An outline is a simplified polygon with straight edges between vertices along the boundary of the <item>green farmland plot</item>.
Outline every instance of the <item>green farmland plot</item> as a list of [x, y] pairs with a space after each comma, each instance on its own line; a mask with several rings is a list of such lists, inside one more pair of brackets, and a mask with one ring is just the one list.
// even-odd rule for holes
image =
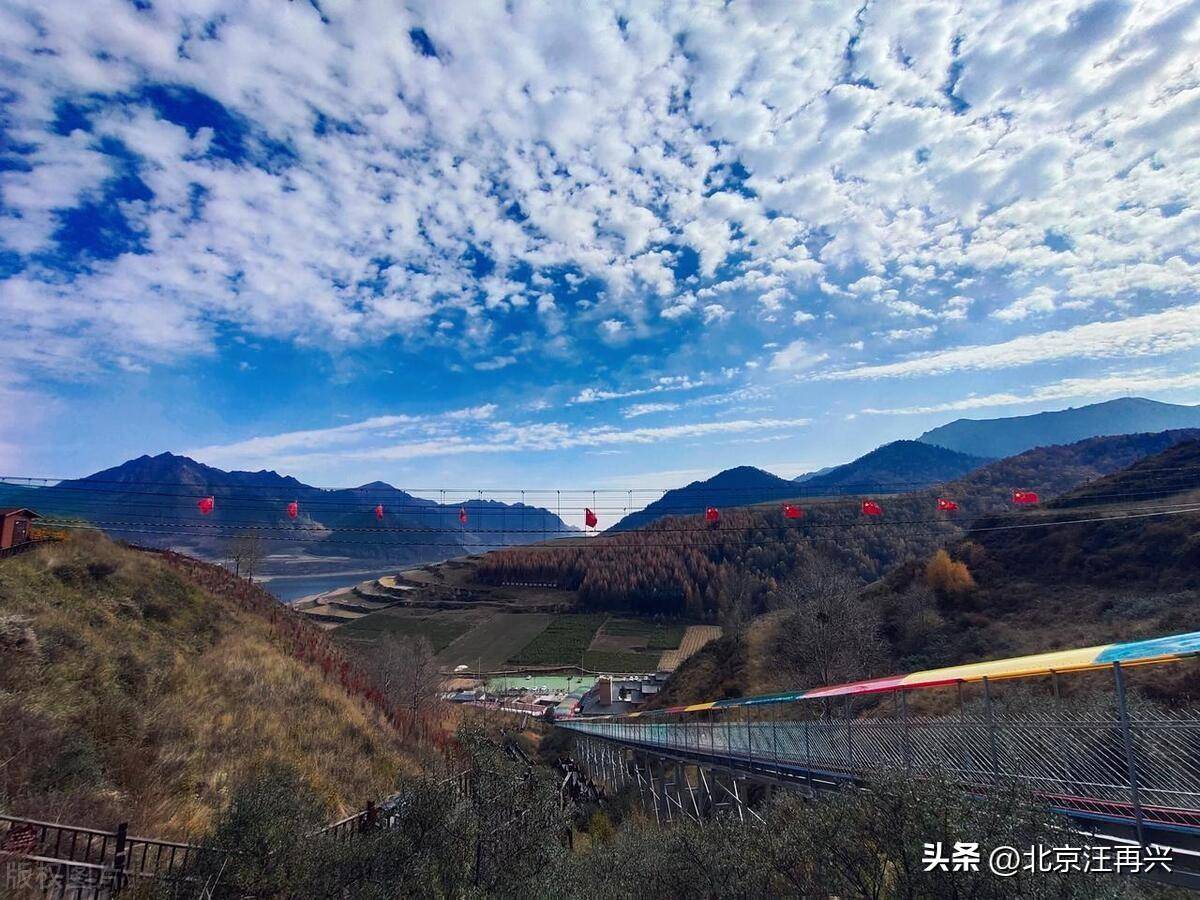
[[472, 627], [472, 622], [464, 616], [451, 616], [440, 614], [418, 616], [398, 609], [394, 610], [382, 610], [348, 623], [337, 629], [336, 635], [339, 640], [350, 642], [374, 642], [385, 636], [412, 636], [423, 635], [429, 639], [435, 651], [440, 651]]
[[651, 673], [656, 671], [660, 652], [642, 653], [622, 651], [587, 650], [583, 658], [583, 667], [590, 671], [611, 674]]
[[604, 614], [561, 614], [554, 617], [547, 627], [520, 650], [509, 658], [510, 664], [534, 666], [565, 665], [580, 665], [587, 650], [597, 631], [608, 617]]
[[682, 620], [657, 620], [613, 617], [605, 623], [599, 639], [611, 638], [615, 640], [606, 643], [619, 643], [630, 649], [643, 648], [648, 651], [659, 651], [677, 648], [689, 623]]

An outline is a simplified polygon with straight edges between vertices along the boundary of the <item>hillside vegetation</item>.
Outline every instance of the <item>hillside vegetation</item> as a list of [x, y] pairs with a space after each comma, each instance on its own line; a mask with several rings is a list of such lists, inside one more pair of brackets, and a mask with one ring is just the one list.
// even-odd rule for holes
[[[575, 592], [581, 604], [590, 609], [619, 610], [721, 621], [739, 606], [752, 613], [772, 608], [781, 585], [819, 557], [830, 557], [861, 583], [874, 581], [902, 562], [927, 559], [936, 549], [959, 538], [976, 517], [1003, 513], [1011, 522], [1028, 512], [1012, 509], [1010, 497], [1013, 488], [1033, 488], [1046, 500], [1184, 441], [1200, 438], [1199, 430], [1088, 439], [1071, 445], [1040, 448], [983, 466], [936, 489], [880, 499], [886, 514], [876, 521], [861, 516], [857, 500], [803, 500], [806, 517], [799, 521], [783, 519], [778, 504], [722, 510], [719, 526], [710, 528], [700, 516], [675, 516], [659, 520], [636, 532], [610, 534], [572, 546], [549, 545], [498, 551], [485, 556], [476, 570], [479, 581], [494, 585], [524, 582], [552, 584]], [[955, 516], [939, 516], [933, 509], [938, 495], [954, 498], [961, 508]], [[794, 495], [805, 485], [793, 485]]]
[[[729, 636], [708, 646], [677, 671], [659, 701], [666, 704], [765, 691], [953, 664], [1200, 630], [1200, 512], [1192, 509], [1200, 492], [1200, 441], [1191, 440], [1147, 458], [1114, 475], [1088, 483], [1020, 519], [1018, 529], [1008, 516], [982, 516], [964, 537], [948, 542], [946, 549], [897, 565], [880, 581], [861, 591], [832, 579], [805, 584], [803, 571], [787, 584], [799, 594], [781, 610], [755, 620], [740, 640]], [[828, 636], [843, 644], [856, 640], [870, 645], [871, 653], [833, 652], [835, 665], [820, 674], [806, 650], [818, 627], [813, 611], [832, 613], [836, 627]], [[1152, 680], [1162, 698], [1172, 701], [1200, 694], [1200, 672], [1190, 667], [1164, 667]], [[824, 610], [811, 597], [824, 591], [831, 602]], [[1112, 453], [1128, 451], [1128, 443], [1108, 441]], [[850, 609], [854, 614], [837, 621], [837, 609]], [[1080, 522], [1081, 514], [1104, 520]]]
[[175, 556], [174, 561], [126, 549], [93, 534], [83, 534], [0, 563], [0, 658], [0, 808], [35, 817], [110, 826], [121, 820], [156, 835], [194, 835], [229, 798], [230, 787], [253, 771], [277, 764], [289, 767], [332, 809], [360, 808], [366, 800], [386, 795], [400, 773], [416, 766], [378, 710], [362, 680], [315, 629], [283, 610], [268, 594], [216, 568]]

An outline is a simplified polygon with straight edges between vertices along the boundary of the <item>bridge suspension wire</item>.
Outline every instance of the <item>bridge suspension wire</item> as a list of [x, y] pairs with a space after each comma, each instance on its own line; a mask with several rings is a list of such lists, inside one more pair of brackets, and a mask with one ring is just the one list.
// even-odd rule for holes
[[[182, 517], [177, 506], [154, 501], [126, 499], [125, 495], [114, 497], [101, 493], [69, 498], [57, 505], [70, 508], [71, 513], [80, 510], [113, 511], [181, 521], [191, 521], [195, 516]], [[400, 511], [404, 518], [459, 516], [462, 506], [453, 504], [432, 506], [427, 504], [409, 507], [399, 506], [385, 506], [384, 511], [394, 516]], [[505, 506], [496, 508], [471, 508], [471, 518], [482, 520], [521, 517], [523, 522], [532, 513], [555, 515], [550, 510], [533, 507]], [[852, 496], [828, 496], [799, 509], [803, 517], [807, 512], [824, 514], [832, 510], [852, 508], [858, 501]], [[221, 496], [218, 506], [222, 512], [232, 508], [237, 512], [260, 511], [270, 508], [265, 503], [251, 498], [229, 498]], [[1010, 505], [998, 506], [1001, 501], [994, 495], [988, 498], [993, 508], [971, 509], [976, 516], [1014, 516], [1031, 514], [1029, 510], [1013, 510]], [[677, 507], [656, 507], [660, 517], [697, 515], [704, 510], [695, 504]], [[1082, 508], [1101, 504], [1051, 501], [1037, 506], [1037, 511], [1050, 512]], [[791, 505], [782, 501], [765, 501], [744, 506], [727, 508], [727, 512], [740, 509], [763, 510], [777, 505], [786, 512]], [[927, 501], [931, 493], [923, 492], [919, 494], [900, 495], [891, 499], [904, 507]], [[596, 513], [610, 511], [615, 508], [585, 505], [566, 507], [568, 513], [590, 510]], [[360, 503], [345, 507], [348, 512], [377, 515], [375, 508]], [[570, 530], [543, 526], [525, 529], [530, 533], [560, 530]], [[178, 497], [190, 506], [196, 496]], [[394, 526], [380, 525], [367, 530], [389, 530]], [[303, 510], [315, 504], [305, 502], [299, 505]], [[280, 503], [275, 511], [281, 514], [286, 507]], [[963, 497], [963, 503], [971, 503], [970, 499]], [[1174, 492], [1168, 496], [1178, 496], [1180, 492]], [[1139, 503], [1149, 503], [1144, 497]], [[216, 507], [209, 505], [207, 513]], [[1096, 497], [1084, 498], [1090, 501]]]
[[[699, 536], [708, 535], [708, 541], [655, 541], [644, 536], [658, 534], [660, 529], [591, 536], [575, 531], [575, 537], [563, 537], [543, 543], [495, 542], [480, 541], [469, 544], [447, 541], [374, 541], [320, 538], [322, 544], [437, 548], [441, 547], [480, 552], [491, 549], [518, 549], [524, 551], [555, 551], [585, 549], [598, 552], [648, 548], [674, 550], [685, 549], [710, 550], [719, 545], [759, 546], [765, 543], [786, 543], [787, 538], [778, 534], [757, 534], [751, 538], [737, 536], [739, 532], [762, 531], [756, 526], [742, 528], [725, 526], [724, 530], [700, 528], [678, 530]], [[1196, 513], [1200, 512], [1200, 504], [1154, 511], [1044, 521], [963, 527], [964, 534], [1099, 523], [1115, 523]], [[115, 521], [85, 522], [47, 518], [41, 522], [50, 529], [94, 530], [176, 537], [202, 537], [213, 532], [187, 531], [185, 525]], [[295, 532], [306, 529], [286, 526], [224, 525], [213, 523], [190, 523], [191, 526], [237, 533], [281, 532], [260, 537], [266, 541], [310, 542], [315, 538]], [[801, 531], [816, 528], [887, 528], [888, 522], [846, 522], [784, 526], [783, 531]], [[930, 532], [944, 529], [948, 521], [914, 520], [889, 524]], [[337, 533], [340, 529], [307, 529], [311, 533]], [[510, 534], [529, 534], [525, 531], [497, 530], [489, 533]], [[627, 541], [620, 538], [637, 534], [637, 540]], [[422, 530], [407, 533], [429, 533]]]
[[[550, 498], [561, 511], [564, 492], [535, 490], [498, 492], [486, 500], [501, 502], [498, 498], [513, 494], [528, 502], [530, 494], [547, 493], [547, 507], [507, 504], [497, 508], [477, 504], [477, 498], [455, 499], [439, 503], [414, 497], [397, 503], [378, 493], [346, 498], [315, 497], [302, 491], [272, 496], [243, 493], [245, 488], [220, 486], [216, 505], [222, 509], [257, 510], [271, 504], [289, 504], [301, 497], [301, 509], [314, 508], [328, 512], [367, 513], [379, 504], [384, 514], [437, 517], [457, 512], [471, 503], [472, 518], [503, 517], [517, 513], [554, 514], [548, 507]], [[118, 489], [95, 489], [84, 486], [53, 486], [53, 495], [17, 498], [33, 503], [49, 498], [62, 505], [72, 504], [92, 509], [118, 504], [121, 510], [162, 508], [169, 501], [195, 502], [219, 489], [209, 486], [182, 491], [140, 490], [141, 482], [127, 482]], [[589, 509], [597, 516], [641, 511], [624, 490], [582, 489], [568, 492], [566, 513], [583, 517]], [[843, 503], [858, 493], [883, 498], [885, 491], [852, 492], [841, 486], [838, 492], [765, 500], [744, 488], [735, 489], [741, 496], [725, 496], [719, 501], [733, 506], [763, 507], [786, 500], [804, 500], [811, 509]], [[1064, 501], [1072, 507], [1099, 505], [1108, 502], [1142, 502], [1186, 493], [1189, 489], [1176, 484], [1160, 490], [1091, 493]], [[670, 504], [645, 498], [640, 508], [655, 502], [655, 516], [698, 514], [714, 500], [697, 488], [697, 500]], [[997, 486], [976, 486], [974, 491], [959, 495], [956, 499], [973, 506], [980, 495], [993, 501], [1006, 489]], [[948, 485], [927, 485], [918, 490], [892, 496], [906, 502], [930, 496]], [[621, 505], [609, 505], [593, 499], [602, 492], [612, 494]], [[16, 476], [0, 476], [0, 484], [13, 484]], [[570, 493], [580, 494], [573, 504]]]
[[[207, 496], [204, 491], [190, 493], [90, 490], [79, 488], [56, 488], [52, 500], [90, 506], [119, 505], [121, 509], [136, 508], [157, 509], [169, 505], [169, 501], [182, 501], [189, 504]], [[463, 502], [388, 503], [377, 497], [349, 500], [318, 498], [299, 495], [302, 509], [315, 508], [328, 512], [371, 512], [377, 504], [383, 506], [385, 513], [403, 513], [410, 516], [457, 514]], [[864, 492], [828, 493], [807, 497], [781, 497], [777, 500], [724, 498], [730, 505], [726, 508], [761, 507], [788, 501], [806, 500], [806, 505], [813, 508], [852, 501], [857, 495], [913, 501], [937, 493], [938, 487], [934, 486], [907, 493]], [[1107, 502], [1134, 502], [1154, 500], [1185, 493], [1189, 489], [1166, 488], [1156, 491], [1095, 493], [1065, 500], [1071, 506], [1098, 505]], [[261, 497], [221, 493], [214, 498], [221, 508], [260, 509], [269, 504], [283, 505], [297, 499], [296, 495]], [[523, 505], [507, 504], [496, 495], [485, 500], [506, 504], [497, 508], [476, 505], [468, 507], [474, 517], [543, 513], [555, 514], [555, 510], [527, 502]], [[553, 496], [557, 510], [581, 514], [586, 508], [598, 513], [626, 513], [640, 511], [626, 504], [609, 505], [583, 497], [573, 503], [568, 496], [566, 506], [559, 505], [560, 495]], [[673, 504], [655, 502], [654, 515], [684, 515], [702, 512], [712, 499], [704, 500]], [[955, 500], [971, 504], [979, 496], [961, 493]], [[1003, 487], [987, 488], [992, 494], [1003, 493]], [[39, 497], [25, 497], [27, 501], [36, 505]], [[159, 500], [143, 499], [148, 497], [164, 498]]]
[[[234, 489], [260, 499], [293, 499], [295, 492], [312, 493], [352, 492], [365, 498], [394, 496], [397, 491], [419, 498], [433, 495], [477, 499], [483, 497], [531, 495], [549, 497], [565, 494], [626, 496], [631, 492], [637, 495], [662, 495], [673, 491], [693, 490], [707, 494], [743, 495], [755, 493], [757, 489], [736, 486], [668, 487], [553, 488], [537, 487], [411, 487], [389, 486], [385, 489], [368, 486], [328, 487], [298, 484], [293, 492], [276, 485], [237, 484], [225, 481], [214, 481], [182, 491], [158, 492], [124, 490], [130, 487], [180, 487], [179, 482], [138, 479], [81, 478], [0, 474], [0, 483], [31, 487], [55, 487], [60, 490], [96, 491], [88, 485], [111, 485], [122, 493], [146, 493], [164, 496], [192, 497], [204, 491]], [[932, 481], [925, 479], [877, 479], [838, 483], [834, 488], [815, 488], [825, 492], [811, 496], [828, 496], [831, 489], [848, 493], [902, 493], [944, 487], [971, 477], [970, 471], [959, 477]], [[1200, 465], [1188, 466], [1138, 468], [1135, 473], [1139, 478], [1149, 474], [1160, 480], [1170, 479], [1172, 473], [1195, 473], [1200, 477]], [[806, 481], [794, 482], [797, 497], [806, 496]], [[268, 496], [254, 492], [274, 492]], [[331, 502], [347, 502], [337, 498]], [[1100, 474], [1097, 479], [1108, 477]]]
[[[323, 533], [340, 532], [375, 534], [435, 534], [444, 532], [446, 528], [408, 525], [332, 526], [317, 524], [278, 524], [277, 520], [247, 520], [220, 522], [181, 516], [174, 513], [159, 514], [135, 512], [120, 517], [125, 505], [114, 505], [106, 511], [117, 518], [88, 521], [108, 525], [171, 526], [200, 530], [233, 528]], [[860, 517], [824, 521], [786, 520], [773, 526], [768, 522], [754, 522], [743, 525], [729, 523], [679, 525], [661, 524], [667, 520], [687, 517], [666, 517], [638, 530], [643, 534], [717, 534], [741, 531], [756, 531], [778, 526], [793, 531], [806, 531], [823, 529], [896, 527], [914, 525], [935, 525], [954, 524], [957, 520], [949, 514], [933, 517], [900, 519], [881, 517], [865, 520]], [[984, 530], [1007, 521], [1017, 522], [1026, 521], [1033, 516], [1067, 515], [1075, 512], [1078, 507], [1056, 507], [1033, 511], [1007, 511], [981, 512], [974, 521], [986, 521], [988, 525], [960, 525], [965, 531]], [[584, 535], [582, 530], [569, 527], [472, 527], [461, 530], [465, 534], [541, 534]], [[1131, 508], [1128, 512], [1185, 511], [1200, 507], [1200, 499], [1155, 506], [1143, 505]], [[631, 532], [598, 532], [588, 539], [611, 538]], [[1121, 515], [1090, 517], [1086, 522], [1128, 517]], [[844, 506], [835, 512], [853, 516], [852, 508]], [[58, 521], [69, 521], [61, 514], [50, 514]]]

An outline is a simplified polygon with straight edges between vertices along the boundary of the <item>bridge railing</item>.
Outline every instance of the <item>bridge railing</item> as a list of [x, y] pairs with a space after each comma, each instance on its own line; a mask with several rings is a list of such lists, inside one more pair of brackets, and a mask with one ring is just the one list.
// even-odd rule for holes
[[1041, 672], [998, 683], [985, 678], [882, 693], [830, 692], [794, 700], [778, 694], [757, 705], [753, 697], [742, 701], [599, 719], [568, 719], [555, 723], [576, 732], [675, 757], [790, 781], [863, 782], [885, 769], [916, 776], [949, 776], [981, 794], [1002, 785], [1017, 785], [1052, 808], [1076, 815], [1125, 821], [1140, 834], [1147, 825], [1200, 831], [1200, 711], [1194, 707], [1170, 708], [1151, 702], [1135, 682], [1144, 675], [1148, 690], [1161, 670], [1125, 667], [1119, 661], [1074, 673], [1069, 683], [1057, 672]]

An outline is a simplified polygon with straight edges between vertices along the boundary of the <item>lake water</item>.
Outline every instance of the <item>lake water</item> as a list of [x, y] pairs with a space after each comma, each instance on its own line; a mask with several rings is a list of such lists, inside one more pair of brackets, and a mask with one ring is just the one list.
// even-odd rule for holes
[[380, 571], [348, 572], [327, 574], [292, 576], [276, 576], [260, 582], [261, 586], [284, 602], [290, 602], [311, 595], [345, 587], [351, 587], [363, 581], [374, 579], [384, 575], [396, 575], [397, 568]]

